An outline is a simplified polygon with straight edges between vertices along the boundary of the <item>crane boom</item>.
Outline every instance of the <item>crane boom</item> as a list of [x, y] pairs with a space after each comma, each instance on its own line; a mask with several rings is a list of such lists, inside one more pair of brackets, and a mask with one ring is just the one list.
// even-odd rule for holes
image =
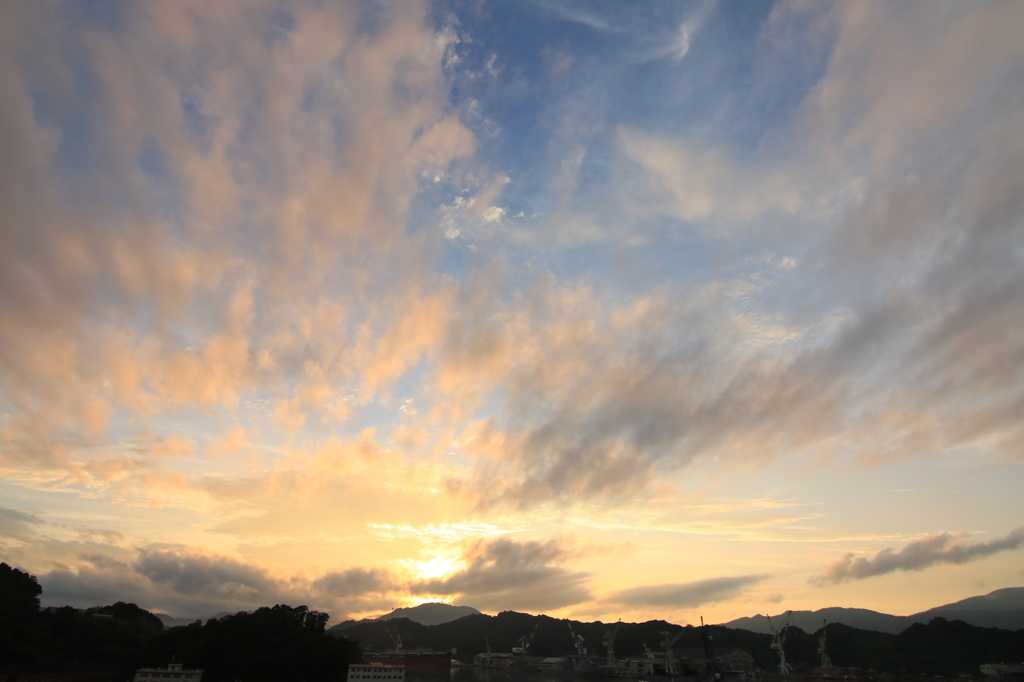
[[823, 626], [818, 641], [818, 652], [820, 656], [822, 668], [831, 668], [833, 665], [826, 651], [826, 630], [827, 622], [823, 620]]
[[616, 661], [613, 648], [614, 642], [621, 620], [621, 618], [604, 636], [604, 641], [607, 648], [607, 665], [612, 668], [616, 666]]
[[786, 661], [784, 647], [786, 636], [786, 632], [789, 626], [789, 621], [793, 611], [787, 611], [780, 628], [776, 629], [772, 623], [770, 617], [765, 615], [773, 632], [773, 638], [771, 643], [771, 647], [777, 654], [780, 660], [779, 669], [780, 675], [787, 676], [792, 672], [792, 668]]
[[571, 622], [568, 623], [570, 634], [571, 636], [578, 655], [582, 655], [586, 654], [586, 650], [583, 647], [584, 637], [575, 635], [572, 627]]
[[660, 632], [666, 653], [665, 669], [667, 674], [672, 675], [677, 672], [676, 664], [674, 655], [673, 646], [679, 639], [686, 630], [681, 630], [673, 637], [670, 632], [666, 631]]

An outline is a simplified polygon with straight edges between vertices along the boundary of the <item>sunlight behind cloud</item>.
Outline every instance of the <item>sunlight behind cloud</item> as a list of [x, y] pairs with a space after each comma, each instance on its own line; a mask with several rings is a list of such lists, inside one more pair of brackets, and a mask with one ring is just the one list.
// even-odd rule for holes
[[446, 577], [465, 567], [459, 554], [455, 553], [439, 554], [426, 561], [402, 562], [407, 563], [407, 567], [416, 580], [425, 580]]

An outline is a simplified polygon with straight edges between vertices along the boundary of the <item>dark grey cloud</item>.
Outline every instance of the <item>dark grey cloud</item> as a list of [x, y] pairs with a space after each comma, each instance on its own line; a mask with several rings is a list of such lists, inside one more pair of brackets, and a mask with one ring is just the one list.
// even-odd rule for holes
[[227, 600], [243, 597], [246, 601], [253, 600], [271, 604], [281, 596], [281, 585], [264, 570], [230, 558], [187, 553], [171, 549], [145, 549], [140, 552], [140, 556], [134, 566], [140, 575], [144, 576], [157, 585], [166, 585], [181, 595], [218, 595]]
[[178, 617], [202, 618], [223, 612], [235, 612], [278, 603], [303, 604], [329, 613], [336, 619], [343, 619], [354, 613], [389, 609], [395, 602], [394, 592], [401, 588], [389, 571], [378, 568], [356, 567], [328, 573], [317, 580], [278, 577], [255, 565], [228, 557], [204, 554], [179, 546], [153, 545], [136, 549], [134, 558], [122, 561], [100, 551], [101, 545], [91, 545], [93, 551], [78, 551], [77, 558], [86, 563], [74, 569], [65, 565], [39, 576], [45, 604], [84, 607], [121, 601], [134, 602], [145, 608]]
[[99, 570], [110, 569], [126, 569], [130, 567], [127, 562], [121, 561], [99, 552], [79, 553], [79, 558], [90, 563]]
[[45, 523], [42, 519], [34, 515], [12, 509], [0, 508], [0, 536], [20, 540], [26, 540], [34, 536], [37, 532], [34, 527], [41, 525]]
[[73, 530], [77, 531], [83, 540], [110, 543], [122, 542], [125, 538], [124, 534], [116, 530], [92, 528], [88, 527], [74, 527]]
[[181, 606], [179, 601], [161, 596], [151, 583], [129, 569], [123, 571], [108, 565], [97, 569], [86, 567], [73, 571], [67, 568], [61, 568], [39, 575], [38, 579], [43, 589], [41, 601], [44, 606], [62, 606], [69, 605], [79, 608], [110, 604], [120, 601], [135, 603], [146, 609], [160, 610], [167, 605]]
[[987, 542], [968, 544], [961, 543], [956, 535], [943, 533], [912, 542], [897, 551], [892, 548], [883, 549], [872, 558], [856, 557], [852, 552], [825, 568], [824, 574], [811, 578], [811, 582], [820, 586], [888, 574], [893, 572], [921, 570], [938, 564], [961, 564], [1000, 552], [1024, 547], [1024, 526], [1012, 531], [1004, 537]]
[[314, 582], [313, 586], [316, 590], [337, 597], [350, 597], [363, 595], [367, 593], [384, 593], [396, 588], [397, 584], [392, 574], [385, 569], [356, 567], [337, 572], [330, 572]]
[[689, 608], [734, 598], [743, 592], [748, 587], [763, 581], [768, 575], [747, 575], [745, 576], [724, 577], [701, 580], [688, 583], [652, 585], [618, 591], [606, 597], [603, 601], [613, 604], [636, 608], [644, 607]]
[[295, 584], [274, 578], [261, 569], [227, 557], [206, 556], [177, 547], [151, 546], [138, 549], [134, 561], [119, 561], [100, 552], [80, 553], [79, 558], [89, 563], [74, 570], [67, 567], [40, 575], [44, 603], [48, 605], [69, 605], [84, 607], [121, 601], [133, 602], [145, 608], [179, 617], [204, 618], [222, 612], [236, 612], [276, 603], [310, 603], [311, 594], [304, 583]]
[[586, 585], [589, 573], [572, 571], [561, 564], [571, 561], [573, 554], [564, 547], [561, 540], [517, 542], [508, 538], [500, 538], [489, 542], [482, 541], [472, 545], [465, 556], [469, 567], [447, 578], [423, 581], [410, 585], [411, 593], [423, 595], [450, 595], [481, 610], [549, 610], [584, 602], [592, 597]]

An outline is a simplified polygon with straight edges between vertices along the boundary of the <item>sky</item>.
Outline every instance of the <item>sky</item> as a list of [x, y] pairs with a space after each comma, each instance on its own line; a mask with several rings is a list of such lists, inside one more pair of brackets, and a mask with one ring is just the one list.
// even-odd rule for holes
[[576, 1], [181, 2], [7, 2], [0, 9], [0, 560], [39, 577], [43, 605], [90, 606], [125, 601], [185, 619], [282, 603], [328, 611], [334, 623], [432, 601], [585, 620], [720, 622], [757, 614], [845, 605], [904, 615], [1024, 582], [1024, 78], [1024, 5], [1018, 2]]

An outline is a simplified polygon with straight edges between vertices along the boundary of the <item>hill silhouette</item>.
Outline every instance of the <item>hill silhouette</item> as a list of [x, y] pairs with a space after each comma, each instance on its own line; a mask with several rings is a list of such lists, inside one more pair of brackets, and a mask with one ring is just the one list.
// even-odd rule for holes
[[[806, 630], [814, 630], [820, 627], [823, 621], [830, 623], [840, 623], [860, 629], [897, 634], [916, 623], [927, 623], [937, 617], [960, 621], [979, 627], [1016, 630], [1024, 627], [1024, 587], [999, 589], [987, 595], [973, 597], [908, 616], [896, 616], [865, 609], [856, 609], [833, 607], [810, 611], [793, 611], [790, 623]], [[767, 617], [761, 615], [739, 618], [723, 624], [728, 627], [748, 629], [755, 632], [772, 633]], [[784, 617], [785, 613], [770, 616], [777, 627]]]
[[424, 625], [437, 625], [456, 620], [465, 616], [482, 614], [477, 609], [467, 606], [458, 606], [437, 602], [430, 602], [407, 608], [399, 608], [376, 619], [380, 621], [398, 618], [406, 618]]
[[404, 618], [423, 625], [437, 625], [453, 621], [469, 615], [480, 615], [479, 611], [473, 607], [463, 606], [457, 606], [439, 602], [429, 602], [412, 607], [404, 608], [398, 608], [387, 614], [378, 617], [359, 620], [346, 620], [329, 628], [332, 633], [339, 633], [359, 624]]

